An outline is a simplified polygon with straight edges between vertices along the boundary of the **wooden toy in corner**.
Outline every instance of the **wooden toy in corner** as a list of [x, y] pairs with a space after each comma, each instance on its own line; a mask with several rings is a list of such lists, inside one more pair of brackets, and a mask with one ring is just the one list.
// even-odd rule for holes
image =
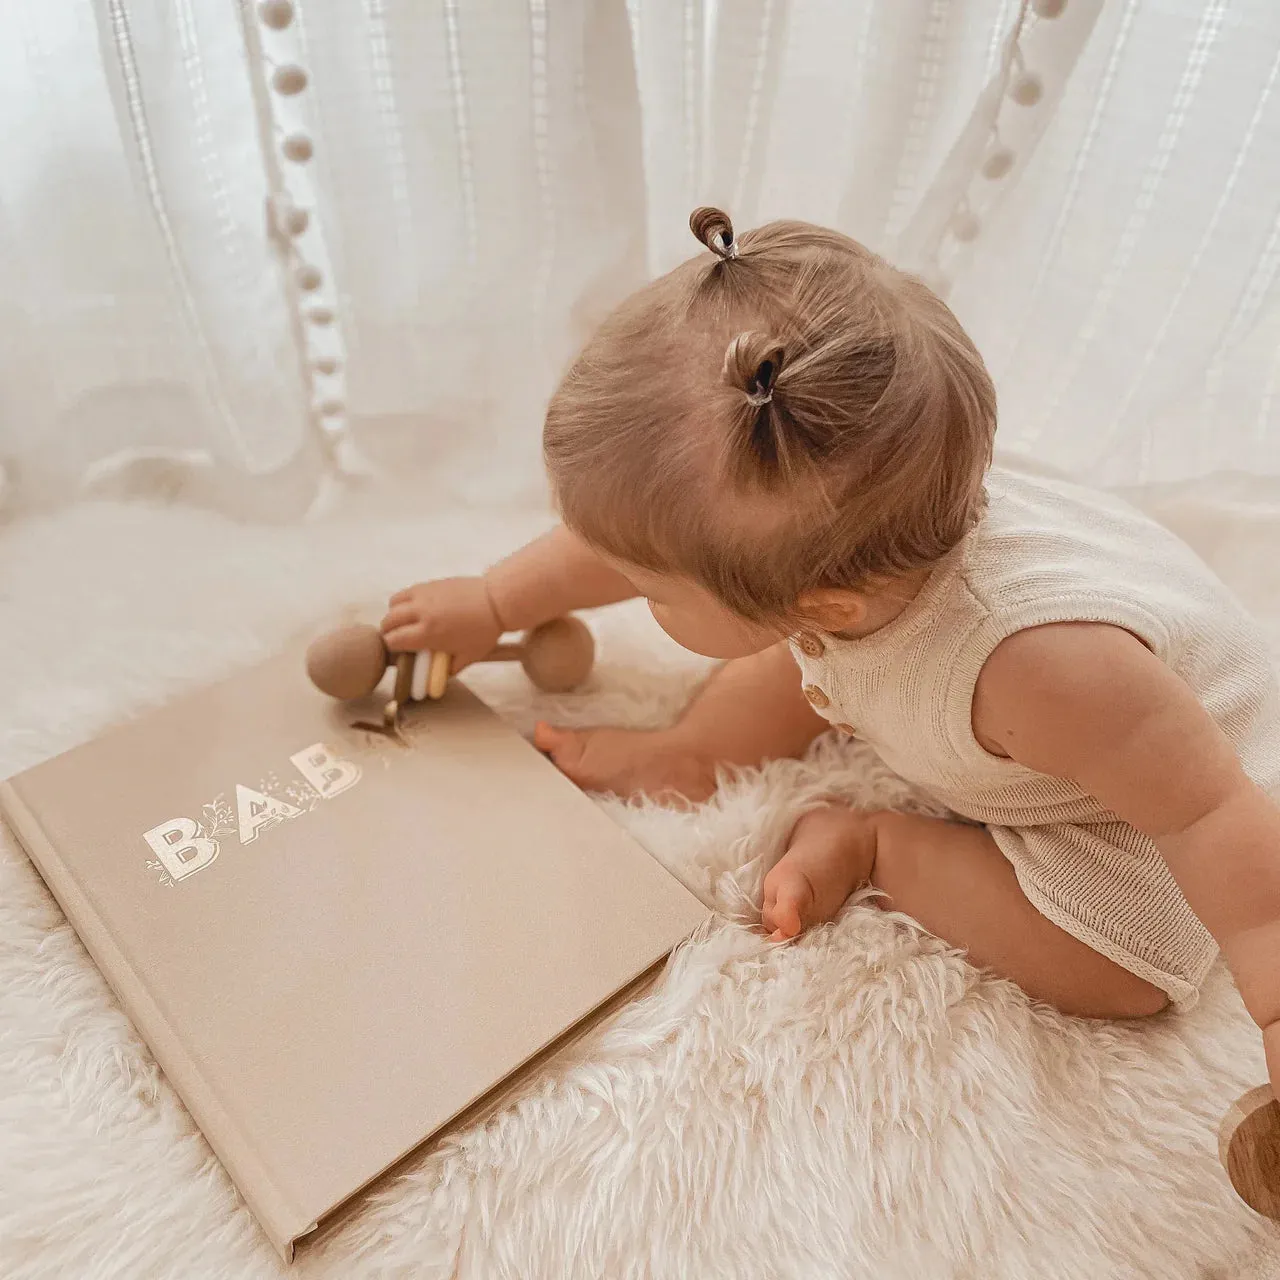
[[[395, 730], [401, 711], [408, 703], [442, 698], [450, 675], [451, 655], [443, 652], [390, 654], [377, 627], [356, 623], [319, 636], [308, 648], [306, 661], [308, 675], [319, 690], [342, 701], [366, 697], [376, 689], [390, 665], [396, 672], [393, 696], [384, 709], [384, 729]], [[594, 642], [590, 631], [580, 619], [563, 615], [532, 629], [517, 643], [500, 644], [480, 662], [518, 660], [532, 683], [543, 692], [568, 692], [583, 683], [590, 674], [594, 659]]]
[[1275, 1221], [1280, 1221], [1280, 1107], [1269, 1085], [1262, 1085], [1246, 1093], [1233, 1104], [1222, 1121], [1219, 1134], [1219, 1152], [1221, 1161], [1236, 1192], [1255, 1211]]

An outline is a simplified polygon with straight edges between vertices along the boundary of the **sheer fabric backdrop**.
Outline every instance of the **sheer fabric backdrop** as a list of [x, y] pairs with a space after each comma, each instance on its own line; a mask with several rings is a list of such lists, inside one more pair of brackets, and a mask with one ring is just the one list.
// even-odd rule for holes
[[165, 5], [57, 0], [42, 5], [0, 0], [0, 327], [0, 459], [19, 498], [46, 499], [73, 494], [93, 465], [112, 457], [166, 453], [216, 457], [241, 481], [305, 465], [302, 392], [285, 296], [264, 222], [264, 174], [243, 37], [234, 7], [181, 0]]
[[371, 464], [382, 475], [424, 474], [457, 496], [499, 499], [538, 490], [537, 437], [542, 401], [574, 347], [613, 300], [693, 250], [684, 221], [695, 203], [722, 203], [742, 227], [775, 216], [806, 216], [849, 231], [943, 290], [986, 354], [1001, 393], [1003, 446], [1087, 480], [1143, 486], [1247, 471], [1266, 501], [1280, 490], [1280, 7], [1260, 0], [719, 0], [224, 0], [0, 1], [0, 112], [0, 455], [15, 508], [89, 490], [172, 490], [234, 510], [289, 516], [305, 511], [322, 479]]

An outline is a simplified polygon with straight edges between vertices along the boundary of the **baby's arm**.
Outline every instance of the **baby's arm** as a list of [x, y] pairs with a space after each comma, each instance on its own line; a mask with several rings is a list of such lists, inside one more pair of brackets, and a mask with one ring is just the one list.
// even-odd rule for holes
[[505, 631], [525, 630], [573, 610], [616, 602], [636, 595], [635, 587], [562, 525], [521, 548], [481, 576], [441, 579], [409, 587], [394, 595], [380, 627], [391, 651], [438, 649], [452, 654], [455, 673], [488, 653]]
[[1038, 771], [1070, 779], [1156, 843], [1193, 910], [1219, 942], [1250, 1015], [1263, 1028], [1271, 1080], [1280, 1085], [1280, 808], [1246, 776], [1230, 744], [1184, 682], [1129, 633], [1103, 624], [1057, 624], [1020, 632], [996, 648], [980, 676], [973, 706], [974, 729], [985, 746]]
[[627, 600], [639, 594], [630, 582], [566, 527], [558, 526], [505, 558], [486, 572], [483, 579], [496, 614], [506, 631], [525, 630], [574, 610], [590, 608]]

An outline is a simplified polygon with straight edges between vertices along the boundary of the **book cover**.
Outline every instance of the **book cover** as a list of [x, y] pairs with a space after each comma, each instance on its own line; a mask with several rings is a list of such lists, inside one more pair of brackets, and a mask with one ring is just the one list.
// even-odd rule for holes
[[381, 703], [335, 704], [310, 687], [299, 653], [288, 653], [184, 698], [0, 784], [0, 809], [277, 1250], [289, 1260], [296, 1242], [365, 1186], [463, 1113], [474, 1114], [521, 1069], [638, 981], [706, 917], [706, 908], [523, 739], [456, 681], [441, 702], [411, 706], [398, 739], [379, 731]]

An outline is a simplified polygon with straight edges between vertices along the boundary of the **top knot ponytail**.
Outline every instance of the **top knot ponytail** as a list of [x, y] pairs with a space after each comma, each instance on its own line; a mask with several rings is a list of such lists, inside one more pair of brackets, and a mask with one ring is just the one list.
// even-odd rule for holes
[[694, 236], [721, 260], [737, 259], [739, 253], [731, 220], [723, 211], [713, 207], [703, 206], [694, 210], [688, 223]]
[[726, 348], [721, 378], [728, 385], [743, 392], [749, 405], [755, 408], [760, 408], [772, 403], [775, 383], [785, 361], [785, 349], [776, 340], [758, 332], [749, 331], [738, 334]]
[[770, 485], [783, 477], [793, 478], [809, 443], [788, 416], [776, 395], [778, 379], [786, 361], [786, 349], [774, 338], [761, 332], [747, 331], [734, 336], [726, 349], [721, 376], [726, 385], [741, 393], [743, 398], [731, 429], [729, 458], [732, 469], [742, 478]]

